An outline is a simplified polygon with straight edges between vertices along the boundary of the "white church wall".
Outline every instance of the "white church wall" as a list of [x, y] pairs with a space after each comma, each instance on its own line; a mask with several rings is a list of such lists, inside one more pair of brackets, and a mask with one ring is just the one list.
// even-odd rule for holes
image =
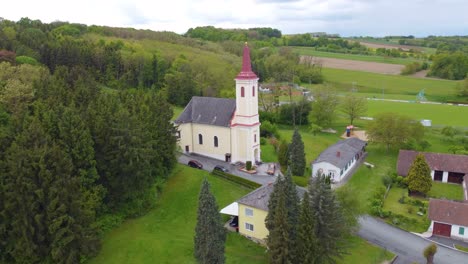
[[[221, 160], [225, 160], [225, 154], [231, 153], [231, 132], [230, 128], [226, 127], [206, 125], [200, 124], [192, 124], [192, 134], [193, 150], [190, 152], [194, 152], [206, 156]], [[218, 139], [218, 147], [215, 147], [214, 143], [214, 139], [215, 135]], [[203, 144], [199, 144], [199, 134], [201, 134], [203, 139]]]

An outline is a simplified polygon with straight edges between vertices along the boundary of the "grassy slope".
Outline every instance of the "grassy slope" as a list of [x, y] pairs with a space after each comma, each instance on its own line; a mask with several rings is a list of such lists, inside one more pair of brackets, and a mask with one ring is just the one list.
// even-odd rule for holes
[[338, 53], [319, 51], [315, 50], [315, 48], [311, 47], [293, 47], [294, 51], [301, 55], [306, 55], [318, 57], [332, 58], [341, 59], [361, 61], [370, 62], [374, 62], [394, 64], [398, 64], [405, 65], [413, 62], [417, 62], [421, 60], [406, 58], [408, 59], [402, 58], [398, 58], [379, 56], [362, 55], [356, 54], [350, 54]]
[[[169, 179], [161, 197], [156, 204], [156, 207], [144, 216], [136, 219], [129, 220], [105, 236], [100, 254], [89, 263], [156, 263], [195, 263], [193, 256], [193, 240], [199, 189], [203, 177], [208, 177], [212, 191], [216, 197], [220, 209], [251, 191], [228, 182], [211, 176], [206, 172], [179, 165]], [[265, 249], [236, 234], [232, 233], [228, 237], [226, 248], [226, 257], [227, 263], [266, 263]]]
[[458, 82], [456, 81], [416, 78], [407, 76], [378, 74], [374, 73], [336, 69], [323, 68], [322, 72], [328, 82], [335, 83], [340, 91], [348, 92], [352, 87], [352, 83], [354, 82], [359, 93], [367, 93], [370, 95], [381, 96], [383, 90], [385, 95], [391, 94], [402, 95], [408, 95], [413, 96], [414, 101], [418, 92], [425, 88], [425, 94], [427, 99], [433, 101], [440, 101], [456, 99], [455, 96], [455, 88]]
[[368, 100], [368, 110], [367, 115], [373, 117], [379, 113], [392, 112], [403, 114], [416, 120], [427, 119], [432, 120], [432, 125], [446, 125], [468, 127], [468, 107], [463, 106], [443, 105], [426, 104], [416, 103], [391, 102], [387, 101], [376, 101]]

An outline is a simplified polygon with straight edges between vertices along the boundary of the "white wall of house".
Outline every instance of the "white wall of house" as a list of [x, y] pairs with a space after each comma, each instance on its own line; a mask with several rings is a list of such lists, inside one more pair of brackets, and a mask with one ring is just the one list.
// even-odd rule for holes
[[[454, 238], [463, 240], [468, 241], [468, 227], [466, 226], [461, 226], [448, 223], [444, 223], [444, 224], [448, 224], [452, 226], [451, 229], [451, 237]], [[432, 233], [433, 231], [434, 221], [431, 221], [431, 223], [428, 229], [428, 232]], [[444, 222], [440, 222], [438, 223], [442, 223]], [[462, 233], [464, 234], [459, 234]], [[462, 231], [461, 229], [462, 227]]]
[[464, 240], [468, 240], [468, 227], [464, 226], [454, 225], [452, 225], [451, 233], [451, 237], [460, 239]]
[[[322, 170], [322, 174], [327, 175], [327, 176], [330, 175], [332, 180], [336, 181], [340, 181], [341, 179], [340, 173], [341, 171], [339, 168], [334, 165], [327, 162], [317, 162], [319, 163], [314, 163], [312, 166], [312, 176], [315, 177], [320, 169]], [[344, 171], [343, 174], [344, 176]]]
[[312, 166], [312, 176], [316, 176], [319, 170], [322, 169], [322, 173], [328, 176], [331, 176], [331, 179], [337, 182], [341, 181], [350, 171], [357, 163], [357, 162], [356, 158], [354, 158], [350, 161], [349, 161], [347, 169], [346, 168], [345, 170], [346, 166], [345, 167], [341, 169], [332, 164], [327, 162], [323, 162], [313, 163]]

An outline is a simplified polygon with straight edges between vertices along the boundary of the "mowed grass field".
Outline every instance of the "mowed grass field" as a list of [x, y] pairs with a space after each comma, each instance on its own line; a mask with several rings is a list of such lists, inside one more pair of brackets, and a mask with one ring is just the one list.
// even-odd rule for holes
[[[199, 191], [202, 180], [205, 176], [210, 183], [212, 192], [215, 196], [220, 209], [251, 191], [227, 181], [212, 176], [205, 171], [193, 169], [179, 164], [165, 186], [163, 192], [154, 209], [144, 216], [136, 219], [128, 220], [119, 227], [104, 236], [101, 252], [97, 257], [87, 262], [92, 264], [97, 263], [110, 263], [114, 264], [133, 263], [139, 264], [152, 263], [196, 263], [193, 254], [193, 240]], [[253, 263], [266, 264], [268, 261], [266, 249], [236, 233], [228, 233], [226, 245], [226, 263], [246, 264]], [[393, 254], [373, 245], [358, 237], [349, 237], [349, 254], [337, 262], [341, 264], [379, 263], [392, 258]]]
[[455, 88], [459, 81], [431, 79], [417, 78], [408, 76], [394, 75], [389, 75], [347, 70], [324, 68], [321, 70], [327, 82], [334, 84], [339, 91], [348, 92], [353, 88], [353, 83], [358, 93], [365, 93], [369, 95], [382, 96], [382, 94], [387, 95], [400, 95], [413, 96], [414, 100], [419, 92], [424, 89], [426, 98], [431, 101], [443, 101], [456, 99], [455, 94]]
[[379, 56], [354, 54], [338, 53], [318, 51], [313, 47], [293, 47], [293, 51], [297, 52], [298, 54], [303, 55], [318, 57], [332, 58], [341, 59], [361, 61], [370, 62], [375, 62], [384, 63], [405, 65], [414, 62], [420, 62], [421, 60], [410, 58], [398, 58]]
[[386, 101], [368, 100], [368, 109], [367, 116], [374, 117], [380, 113], [389, 112], [399, 113], [410, 117], [416, 120], [427, 119], [432, 120], [433, 125], [447, 126], [468, 127], [468, 106], [460, 106], [444, 104], [435, 104], [413, 103], [398, 102]]
[[[102, 248], [100, 254], [88, 263], [110, 263], [115, 264], [122, 263], [196, 263], [193, 254], [193, 238], [197, 212], [198, 196], [203, 178], [207, 177], [211, 185], [211, 191], [215, 195], [219, 209], [224, 207], [251, 191], [237, 185], [210, 175], [205, 171], [193, 169], [179, 164], [165, 186], [163, 192], [154, 209], [144, 216], [126, 221], [119, 227], [105, 235]], [[226, 263], [268, 263], [264, 248], [235, 233], [229, 233], [226, 245]]]

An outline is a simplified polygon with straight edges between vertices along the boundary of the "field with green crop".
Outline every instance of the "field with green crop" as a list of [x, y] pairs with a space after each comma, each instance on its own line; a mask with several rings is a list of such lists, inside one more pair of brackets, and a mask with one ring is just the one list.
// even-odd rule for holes
[[457, 81], [417, 78], [408, 76], [394, 75], [389, 75], [347, 70], [323, 68], [322, 71], [327, 82], [333, 84], [339, 91], [348, 92], [354, 87], [358, 93], [364, 93], [377, 96], [397, 95], [412, 96], [414, 101], [418, 93], [424, 89], [426, 98], [431, 101], [437, 101], [456, 100], [455, 93], [455, 88], [458, 83]]
[[318, 51], [313, 47], [293, 47], [294, 51], [301, 55], [305, 55], [317, 57], [334, 58], [339, 59], [354, 60], [359, 61], [374, 62], [394, 64], [398, 64], [405, 65], [414, 62], [420, 62], [421, 60], [410, 58], [399, 58], [379, 56], [371, 55], [349, 54]]
[[444, 104], [433, 104], [411, 103], [384, 101], [368, 100], [368, 111], [367, 116], [373, 117], [380, 113], [389, 112], [404, 114], [416, 120], [427, 119], [432, 120], [432, 124], [435, 125], [445, 126], [446, 125], [462, 127], [468, 127], [468, 106], [459, 106]]

